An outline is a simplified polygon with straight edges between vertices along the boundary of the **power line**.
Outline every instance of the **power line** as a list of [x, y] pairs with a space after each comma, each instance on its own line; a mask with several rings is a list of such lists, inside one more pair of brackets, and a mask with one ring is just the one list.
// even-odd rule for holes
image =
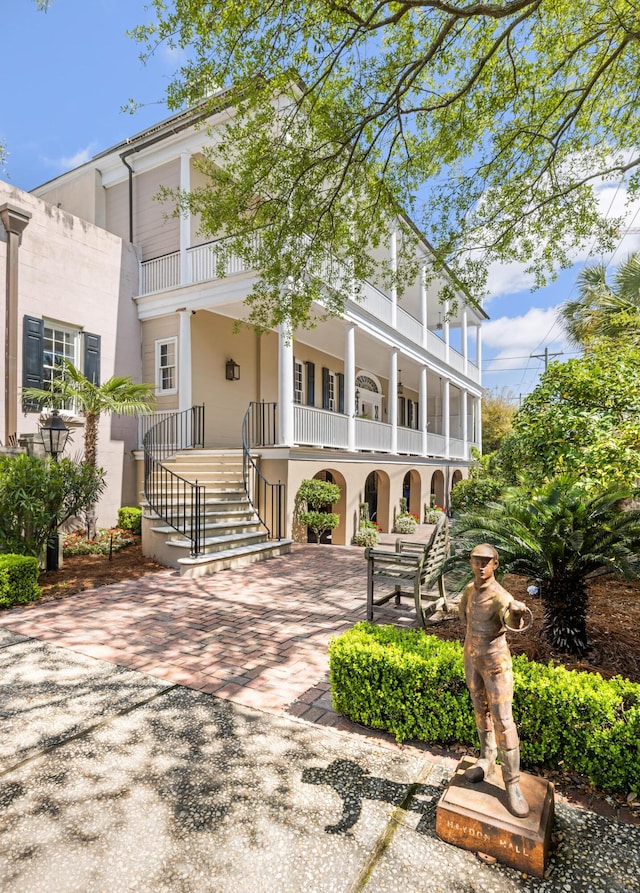
[[551, 353], [550, 354], [548, 346], [546, 346], [543, 354], [531, 354], [531, 358], [535, 358], [544, 359], [544, 365], [545, 371], [547, 370], [549, 359], [555, 357], [563, 355], [563, 351]]

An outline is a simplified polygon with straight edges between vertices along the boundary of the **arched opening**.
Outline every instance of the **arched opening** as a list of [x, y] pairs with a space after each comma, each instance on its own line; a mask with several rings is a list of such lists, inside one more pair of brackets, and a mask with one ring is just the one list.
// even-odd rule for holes
[[[346, 545], [346, 535], [347, 519], [346, 517], [347, 505], [346, 481], [343, 475], [335, 470], [326, 469], [315, 473], [314, 479], [333, 483], [340, 487], [340, 497], [334, 505], [324, 506], [319, 510], [329, 512], [334, 512], [338, 514], [340, 518], [339, 525], [332, 531], [326, 531], [321, 537], [320, 542], [325, 544]], [[312, 532], [308, 531], [307, 536], [307, 542], [315, 542], [315, 537]]]
[[377, 522], [383, 531], [387, 532], [390, 528], [390, 517], [391, 513], [390, 506], [390, 482], [389, 477], [384, 471], [373, 471], [367, 476], [364, 487], [364, 496], [363, 501], [368, 504], [370, 520]]
[[463, 479], [462, 471], [458, 469], [453, 472], [451, 483], [451, 490], [458, 483]]
[[403, 480], [402, 491], [403, 498], [406, 499], [409, 512], [421, 518], [420, 504], [421, 496], [421, 481], [419, 473], [415, 470], [410, 470], [405, 475]]
[[366, 418], [378, 421], [382, 421], [382, 389], [379, 381], [375, 375], [363, 370], [356, 375], [355, 382], [355, 408], [357, 417]]
[[437, 506], [443, 509], [445, 508], [445, 480], [443, 472], [440, 470], [436, 470], [433, 474], [431, 479], [430, 494], [431, 498], [430, 501], [432, 507]]

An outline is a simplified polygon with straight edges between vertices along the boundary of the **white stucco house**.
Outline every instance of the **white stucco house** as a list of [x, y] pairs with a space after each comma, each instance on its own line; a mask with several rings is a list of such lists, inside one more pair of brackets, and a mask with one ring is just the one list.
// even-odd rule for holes
[[[101, 377], [116, 370], [156, 384], [155, 414], [141, 421], [137, 442], [122, 434], [117, 420], [102, 423], [110, 428], [100, 443], [100, 461], [109, 448], [124, 468], [119, 488], [110, 476], [109, 508], [123, 496], [135, 465], [144, 511], [144, 551], [192, 575], [242, 560], [254, 560], [287, 548], [292, 537], [301, 535], [295, 524], [295, 498], [301, 480], [317, 476], [340, 484], [342, 495], [335, 508], [342, 520], [331, 536], [334, 544], [350, 544], [363, 502], [384, 530], [390, 530], [402, 496], [418, 516], [431, 501], [446, 508], [452, 486], [467, 474], [472, 446], [481, 446], [481, 326], [486, 315], [459, 292], [455, 316], [439, 304], [439, 285], [420, 274], [400, 299], [377, 282], [366, 283], [360, 300], [348, 301], [343, 315], [289, 337], [285, 329], [260, 336], [246, 327], [234, 334], [234, 322], [246, 315], [243, 302], [251, 290], [255, 274], [230, 258], [222, 275], [217, 263], [216, 240], [201, 234], [196, 218], [172, 216], [156, 197], [161, 186], [188, 190], [204, 180], [196, 161], [218, 124], [216, 112], [207, 119], [212, 131], [200, 126], [201, 113], [180, 113], [34, 190], [30, 196], [3, 193], [1, 203], [14, 204], [30, 215], [19, 250], [17, 337], [22, 344], [32, 320], [42, 320], [45, 332], [71, 332], [77, 360], [94, 335], [100, 336]], [[23, 413], [18, 394], [18, 434], [35, 429], [36, 418]], [[380, 262], [394, 259], [395, 234], [391, 228]], [[17, 361], [17, 389], [25, 380], [26, 354]], [[420, 247], [420, 263], [427, 270], [431, 251], [425, 242]], [[8, 229], [1, 247], [9, 258]]]

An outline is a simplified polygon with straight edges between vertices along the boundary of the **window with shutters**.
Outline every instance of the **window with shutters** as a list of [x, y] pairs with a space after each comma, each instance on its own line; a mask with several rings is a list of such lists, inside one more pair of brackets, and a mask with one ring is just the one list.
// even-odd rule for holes
[[156, 341], [156, 395], [168, 395], [177, 393], [177, 337], [170, 338]]
[[[77, 368], [93, 383], [100, 385], [100, 358], [101, 336], [82, 331], [79, 327], [52, 320], [32, 317], [24, 315], [23, 320], [22, 386], [44, 389], [50, 388], [54, 379], [64, 374], [64, 361], [70, 362]], [[40, 412], [41, 406], [37, 401], [27, 401], [23, 399], [22, 404], [24, 412]], [[74, 406], [70, 405], [65, 408], [74, 410]]]

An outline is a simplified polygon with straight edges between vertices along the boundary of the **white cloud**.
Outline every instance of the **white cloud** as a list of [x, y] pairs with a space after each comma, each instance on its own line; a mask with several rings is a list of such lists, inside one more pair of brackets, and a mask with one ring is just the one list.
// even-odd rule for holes
[[84, 148], [80, 149], [72, 155], [58, 158], [44, 158], [46, 165], [59, 171], [66, 171], [82, 165], [89, 161], [96, 152], [96, 143], [90, 143]]
[[534, 306], [524, 314], [513, 317], [504, 316], [487, 322], [482, 327], [483, 344], [494, 354], [487, 362], [484, 372], [498, 372], [506, 369], [511, 360], [513, 365], [524, 366], [527, 358], [542, 345], [554, 350], [569, 349], [561, 326], [557, 321], [557, 307], [542, 309]]

